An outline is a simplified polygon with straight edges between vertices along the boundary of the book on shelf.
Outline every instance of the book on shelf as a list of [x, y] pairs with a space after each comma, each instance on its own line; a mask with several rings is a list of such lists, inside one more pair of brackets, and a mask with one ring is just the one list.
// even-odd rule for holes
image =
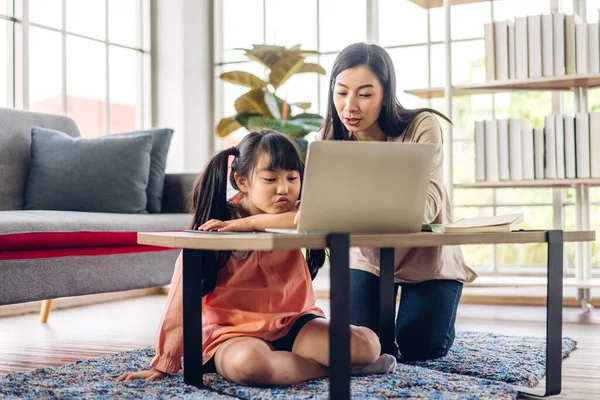
[[534, 151], [534, 138], [533, 129], [530, 125], [530, 123], [526, 118], [522, 122], [522, 140], [523, 180], [531, 180], [535, 179]]
[[575, 127], [575, 122], [573, 116], [566, 115], [563, 116], [564, 126], [565, 155], [565, 177], [568, 179], [574, 179], [577, 177], [576, 172]]
[[576, 166], [576, 174], [577, 178], [590, 178], [590, 142], [589, 119], [589, 113], [577, 113], [575, 119], [575, 144]]
[[533, 128], [534, 146], [534, 179], [544, 179], [545, 148], [544, 143], [544, 129], [538, 128]]
[[508, 33], [508, 79], [517, 79], [516, 72], [516, 54], [515, 31], [515, 22], [510, 20], [506, 21]]
[[475, 233], [498, 232], [509, 232], [514, 230], [524, 221], [524, 217], [523, 213], [517, 213], [515, 214], [503, 215], [487, 217], [465, 218], [450, 224], [443, 225], [443, 231], [446, 233]]
[[555, 119], [553, 115], [545, 117], [544, 142], [545, 154], [545, 158], [544, 179], [557, 179], [556, 168], [556, 146]]
[[475, 148], [476, 152], [475, 156], [476, 160], [476, 181], [486, 181], [485, 162], [485, 132], [484, 121], [475, 121]]
[[596, 74], [600, 73], [600, 49], [599, 26], [597, 22], [595, 23], [588, 23], [588, 62], [589, 60], [588, 69], [589, 74]]
[[590, 172], [592, 178], [600, 178], [600, 112], [594, 112], [589, 114], [589, 124], [590, 146], [590, 154], [595, 155], [590, 160]]
[[496, 67], [495, 54], [494, 23], [486, 23], [484, 26], [484, 35], [485, 55], [486, 77], [486, 81], [492, 81], [496, 79], [495, 69]]
[[499, 174], [499, 180], [510, 180], [509, 161], [509, 147], [508, 124], [508, 119], [498, 119], [497, 122], [498, 144]]
[[527, 17], [528, 19], [528, 53], [529, 77], [542, 77], [542, 50], [541, 15], [531, 15]]
[[561, 13], [553, 13], [553, 52], [554, 64], [553, 68], [555, 76], [565, 76], [565, 14]]
[[564, 122], [562, 116], [558, 115], [551, 116], [554, 120], [555, 135], [556, 155], [556, 177], [559, 179], [565, 179], [565, 156], [564, 133]]
[[516, 70], [516, 78], [520, 80], [527, 79], [529, 75], [528, 68], [528, 50], [527, 17], [519, 17], [515, 19], [515, 48]]
[[521, 118], [511, 118], [509, 121], [509, 158], [510, 180], [523, 180], [522, 153], [522, 135]]
[[576, 25], [581, 22], [578, 16], [574, 14], [565, 16], [565, 66], [567, 75], [575, 75], [577, 72], [576, 66], [577, 62], [576, 51]]
[[586, 23], [575, 24], [576, 53], [576, 74], [588, 74], [588, 32]]
[[497, 125], [495, 120], [485, 120], [485, 161], [486, 181], [499, 181], [499, 167], [498, 146]]
[[508, 38], [508, 28], [507, 21], [496, 21], [493, 23], [494, 27], [494, 36], [495, 58], [495, 80], [509, 80], [509, 61]]
[[541, 16], [541, 27], [542, 35], [541, 33], [542, 45], [542, 76], [554, 76], [554, 57], [553, 52], [554, 48], [553, 39], [553, 14], [545, 14]]

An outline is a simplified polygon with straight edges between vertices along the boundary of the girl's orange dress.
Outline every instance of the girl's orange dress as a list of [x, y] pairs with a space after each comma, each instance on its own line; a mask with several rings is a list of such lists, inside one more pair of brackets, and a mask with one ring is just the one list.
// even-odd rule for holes
[[[311, 279], [303, 254], [300, 250], [234, 252], [226, 265], [219, 271], [215, 290], [204, 297], [202, 303], [203, 343], [203, 365], [208, 362], [223, 342], [231, 338], [244, 336], [260, 338], [266, 341], [274, 341], [285, 336], [299, 317], [306, 314], [314, 314], [325, 317], [323, 311], [317, 307]], [[164, 315], [160, 326], [156, 350], [156, 355], [151, 364], [155, 368], [166, 373], [175, 374], [182, 368], [183, 344], [182, 269], [182, 257], [181, 253], [176, 263]]]

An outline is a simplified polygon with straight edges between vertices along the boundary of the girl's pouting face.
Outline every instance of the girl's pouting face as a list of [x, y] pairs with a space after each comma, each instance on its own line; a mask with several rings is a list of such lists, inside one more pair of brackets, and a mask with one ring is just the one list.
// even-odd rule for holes
[[265, 154], [260, 155], [255, 169], [249, 178], [242, 177], [235, 175], [236, 182], [241, 192], [245, 194], [241, 204], [250, 215], [263, 214], [261, 213], [274, 214], [284, 213], [293, 210], [300, 195], [301, 186], [300, 175], [298, 171], [291, 171], [278, 168], [271, 170], [268, 169], [269, 163], [269, 156]]
[[379, 129], [377, 121], [381, 111], [384, 95], [383, 88], [375, 74], [366, 65], [361, 65], [356, 67], [347, 69], [337, 75], [335, 83], [333, 97], [336, 110], [340, 119], [346, 128], [351, 132], [356, 134], [360, 132], [364, 132], [374, 128]]

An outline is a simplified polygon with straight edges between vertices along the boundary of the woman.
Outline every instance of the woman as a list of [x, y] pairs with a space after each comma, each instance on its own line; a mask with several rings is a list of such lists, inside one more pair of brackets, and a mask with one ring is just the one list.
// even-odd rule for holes
[[[374, 44], [355, 43], [342, 50], [337, 57], [332, 68], [328, 98], [328, 108], [324, 128], [318, 136], [324, 140], [382, 141], [412, 143], [428, 143], [434, 145], [435, 152], [423, 219], [424, 223], [446, 224], [452, 222], [452, 210], [444, 184], [442, 132], [435, 114], [450, 122], [446, 116], [430, 108], [410, 110], [403, 107], [396, 98], [396, 79], [392, 60], [384, 49]], [[396, 322], [396, 340], [403, 360], [421, 360], [438, 358], [446, 355], [454, 340], [456, 313], [464, 282], [472, 282], [477, 275], [466, 266], [460, 247], [456, 246], [422, 248], [398, 248], [395, 252], [395, 294], [401, 286], [401, 297]], [[351, 273], [351, 324], [367, 327], [378, 333], [379, 281], [379, 249], [365, 248], [353, 248], [350, 255]]]

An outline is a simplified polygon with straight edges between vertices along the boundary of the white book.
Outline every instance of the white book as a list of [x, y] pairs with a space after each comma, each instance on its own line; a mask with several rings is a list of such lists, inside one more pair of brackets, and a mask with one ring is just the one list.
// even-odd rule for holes
[[485, 120], [485, 158], [486, 180], [489, 181], [498, 181], [499, 179], [498, 141], [497, 130], [497, 125], [495, 120]]
[[508, 27], [506, 21], [494, 21], [494, 28], [495, 62], [496, 80], [509, 80], [509, 63], [508, 40]]
[[590, 143], [589, 120], [589, 114], [585, 113], [577, 113], [575, 120], [575, 140], [576, 162], [576, 172], [577, 178], [590, 178]]
[[554, 58], [553, 51], [554, 47], [553, 42], [553, 17], [553, 14], [543, 15], [541, 17], [542, 34], [541, 36], [542, 42], [542, 76], [554, 76], [554, 69], [553, 71], [554, 64]]
[[544, 129], [535, 128], [533, 129], [534, 141], [534, 173], [535, 179], [544, 179], [544, 163], [545, 159], [544, 136]]
[[484, 34], [485, 54], [486, 76], [486, 81], [492, 81], [496, 79], [495, 67], [496, 67], [495, 57], [494, 34], [494, 23], [486, 23], [484, 26]]
[[576, 74], [588, 74], [588, 50], [587, 35], [588, 37], [587, 25], [585, 22], [580, 24], [576, 24], [575, 28], [576, 48]]
[[485, 168], [485, 132], [484, 121], [475, 121], [475, 146], [476, 154], [475, 152], [476, 170], [476, 181], [480, 182], [485, 181], [486, 177]]
[[553, 42], [554, 70], [554, 76], [564, 76], [566, 68], [565, 67], [565, 15], [561, 13], [554, 13], [553, 16]]
[[522, 150], [522, 130], [521, 119], [517, 118], [513, 118], [509, 120], [509, 146], [510, 180], [522, 180], [523, 176], [522, 157], [523, 159]]
[[556, 174], [558, 179], [565, 179], [565, 157], [564, 134], [564, 122], [562, 116], [558, 115], [554, 115], [555, 125], [555, 130], [556, 156]]
[[564, 127], [565, 149], [565, 177], [568, 179], [573, 179], [577, 177], [576, 170], [576, 161], [575, 138], [575, 126], [574, 117], [565, 115], [563, 117]]
[[515, 32], [515, 25], [514, 21], [507, 20], [506, 22], [508, 31], [508, 51], [509, 79], [516, 79], [516, 55]]
[[565, 66], [567, 75], [573, 75], [577, 73], [576, 68], [576, 37], [575, 28], [576, 24], [580, 22], [578, 16], [572, 14], [565, 16]]
[[590, 170], [592, 178], [600, 178], [600, 112], [594, 112], [590, 113], [589, 120], [590, 149], [590, 154], [594, 156], [590, 160]]
[[554, 116], [545, 117], [544, 141], [545, 155], [544, 153], [545, 160], [544, 178], [548, 179], [556, 179], [557, 176], [556, 171], [556, 156], [555, 121]]
[[532, 180], [535, 178], [534, 155], [534, 144], [533, 131], [528, 120], [524, 119], [522, 122], [522, 141], [523, 179], [528, 180]]
[[595, 74], [600, 73], [600, 52], [599, 23], [589, 23], [588, 26], [588, 58], [589, 62], [588, 67], [588, 72], [591, 74]]
[[515, 48], [516, 70], [516, 78], [521, 80], [523, 79], [527, 79], [529, 75], [528, 68], [528, 38], [527, 17], [519, 17], [515, 19]]
[[509, 163], [509, 148], [508, 125], [508, 119], [497, 119], [498, 144], [499, 164], [499, 180], [510, 180]]
[[542, 77], [542, 49], [541, 26], [541, 15], [531, 15], [527, 17], [528, 19], [528, 45], [529, 77]]

